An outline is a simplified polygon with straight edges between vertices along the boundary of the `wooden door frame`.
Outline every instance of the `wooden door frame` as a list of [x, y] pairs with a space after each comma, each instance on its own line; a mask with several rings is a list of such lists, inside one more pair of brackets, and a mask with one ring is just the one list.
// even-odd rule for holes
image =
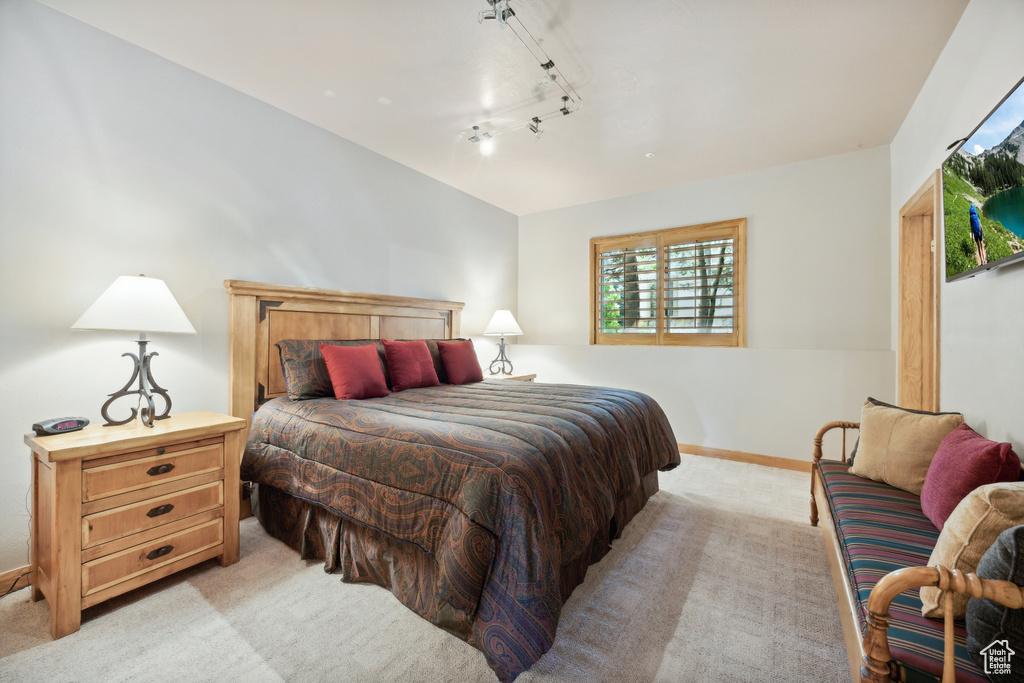
[[941, 222], [941, 170], [936, 170], [899, 211], [899, 295], [897, 365], [897, 398], [900, 405], [907, 408], [934, 411], [939, 410], [939, 305], [941, 268], [938, 257], [942, 252], [939, 229]]

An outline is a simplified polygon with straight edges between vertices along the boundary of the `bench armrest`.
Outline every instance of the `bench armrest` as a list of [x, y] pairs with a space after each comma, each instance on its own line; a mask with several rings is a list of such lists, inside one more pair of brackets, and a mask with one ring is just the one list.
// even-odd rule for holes
[[1024, 608], [1024, 587], [1020, 587], [1009, 581], [983, 579], [971, 573], [964, 573], [937, 565], [933, 567], [909, 567], [894, 571], [881, 578], [871, 591], [867, 602], [868, 616], [867, 630], [862, 641], [864, 655], [860, 675], [862, 682], [881, 683], [892, 681], [891, 655], [888, 644], [887, 632], [891, 618], [889, 608], [893, 599], [902, 592], [924, 586], [936, 586], [945, 592], [943, 596], [945, 607], [944, 660], [943, 683], [955, 683], [956, 677], [955, 673], [952, 606], [952, 595], [956, 593], [969, 595], [976, 598], [985, 598], [1014, 609]]
[[846, 463], [846, 432], [850, 429], [859, 429], [859, 422], [837, 421], [826, 423], [818, 432], [814, 439], [813, 463], [816, 464], [823, 458], [822, 449], [822, 445], [824, 436], [828, 431], [838, 428], [842, 428], [842, 449], [840, 461]]
[[817, 475], [817, 465], [822, 459], [822, 444], [824, 436], [828, 431], [838, 428], [842, 428], [842, 443], [841, 462], [846, 462], [846, 432], [850, 429], [859, 429], [859, 422], [835, 421], [826, 424], [818, 431], [814, 439], [813, 463], [811, 470], [811, 485], [810, 506], [811, 510], [810, 519], [812, 526], [818, 526], [818, 510], [815, 498], [815, 482]]

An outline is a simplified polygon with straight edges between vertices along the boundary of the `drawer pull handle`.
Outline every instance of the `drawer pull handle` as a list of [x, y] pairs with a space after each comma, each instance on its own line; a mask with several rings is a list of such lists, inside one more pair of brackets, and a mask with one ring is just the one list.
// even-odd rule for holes
[[163, 556], [169, 553], [174, 549], [174, 545], [167, 545], [152, 551], [145, 556], [149, 560], [153, 560]]
[[165, 474], [173, 470], [175, 466], [172, 464], [169, 463], [158, 466], [155, 466], [150, 468], [146, 473], [151, 476], [156, 476], [160, 475]]
[[171, 512], [174, 508], [174, 504], [166, 504], [154, 508], [147, 512], [146, 515], [151, 518], [154, 518]]
[[163, 447], [159, 447], [157, 450], [157, 455], [163, 455], [166, 451], [167, 450]]

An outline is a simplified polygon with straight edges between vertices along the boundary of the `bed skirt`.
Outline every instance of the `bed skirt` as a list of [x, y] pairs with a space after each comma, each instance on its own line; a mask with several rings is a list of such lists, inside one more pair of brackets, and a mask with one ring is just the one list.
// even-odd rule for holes
[[[257, 484], [252, 499], [253, 512], [268, 533], [298, 551], [302, 560], [324, 560], [324, 570], [329, 573], [340, 570], [342, 581], [349, 583], [369, 582], [388, 589], [407, 607], [432, 623], [487, 653], [489, 649], [483, 643], [490, 639], [506, 640], [501, 634], [510, 627], [499, 602], [485, 589], [475, 614], [469, 614], [450, 605], [435, 594], [438, 567], [433, 557], [418, 546], [342, 517], [333, 511], [290, 495], [270, 486]], [[583, 582], [589, 566], [598, 561], [608, 552], [612, 540], [620, 536], [623, 528], [658, 490], [658, 474], [656, 470], [643, 477], [635, 488], [616, 502], [614, 515], [608, 528], [594, 539], [583, 553], [561, 565], [560, 574], [561, 603], [565, 602], [574, 589]], [[489, 661], [496, 672], [509, 671], [509, 681], [547, 651], [545, 646], [541, 651], [534, 653], [521, 652], [517, 662], [506, 662], [500, 667]]]

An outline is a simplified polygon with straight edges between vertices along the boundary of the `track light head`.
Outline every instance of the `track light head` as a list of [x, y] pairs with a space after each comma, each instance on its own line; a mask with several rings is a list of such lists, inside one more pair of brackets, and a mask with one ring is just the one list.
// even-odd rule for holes
[[544, 131], [540, 129], [541, 121], [539, 117], [534, 117], [531, 122], [527, 127], [535, 136], [539, 140], [542, 135]]
[[509, 18], [516, 14], [508, 5], [509, 0], [487, 0], [493, 9], [479, 12], [478, 17], [478, 22], [482, 24], [486, 20], [497, 20], [500, 29], [504, 29]]
[[554, 66], [554, 62], [550, 58], [547, 62], [540, 65], [544, 72], [538, 82], [538, 86], [544, 89], [548, 89], [557, 78], [557, 74], [552, 73], [551, 70]]
[[482, 155], [489, 156], [494, 152], [494, 143], [493, 136], [488, 132], [481, 133], [478, 125], [472, 126], [473, 134], [468, 140], [473, 143], [479, 143], [479, 148]]

